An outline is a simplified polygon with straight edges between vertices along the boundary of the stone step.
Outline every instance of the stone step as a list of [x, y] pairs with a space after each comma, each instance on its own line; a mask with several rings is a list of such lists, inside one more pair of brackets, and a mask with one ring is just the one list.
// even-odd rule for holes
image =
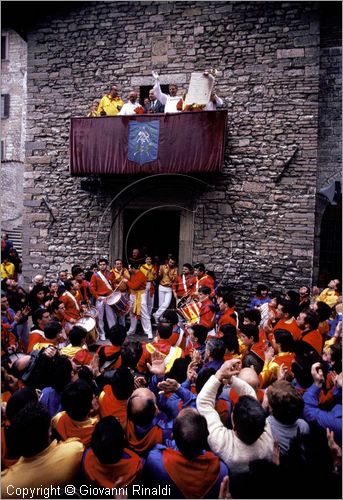
[[10, 230], [6, 231], [8, 230], [3, 229], [3, 232], [5, 232], [8, 234], [8, 238], [13, 241], [13, 245], [14, 247], [17, 251], [20, 257], [22, 256], [22, 226], [18, 226], [17, 228]]

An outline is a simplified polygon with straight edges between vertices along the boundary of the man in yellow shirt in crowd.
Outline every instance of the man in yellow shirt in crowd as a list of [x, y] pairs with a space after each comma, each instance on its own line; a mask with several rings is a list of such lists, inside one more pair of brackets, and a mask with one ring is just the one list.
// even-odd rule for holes
[[98, 106], [97, 111], [97, 116], [114, 116], [118, 114], [125, 102], [118, 96], [118, 91], [117, 86], [113, 85], [111, 88], [110, 92], [102, 97]]
[[12, 279], [14, 278], [15, 271], [15, 267], [13, 263], [9, 261], [7, 257], [3, 257], [1, 264], [1, 269], [0, 267], [1, 273], [1, 279], [9, 278]]

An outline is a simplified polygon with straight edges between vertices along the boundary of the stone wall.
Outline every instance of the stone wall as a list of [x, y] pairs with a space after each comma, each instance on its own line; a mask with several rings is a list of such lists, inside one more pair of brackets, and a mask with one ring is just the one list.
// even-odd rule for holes
[[1, 202], [2, 224], [4, 228], [10, 229], [21, 226], [23, 213], [23, 182], [25, 151], [26, 91], [27, 65], [27, 44], [14, 30], [2, 30], [2, 36], [7, 36], [8, 48], [8, 58], [1, 61], [1, 94], [10, 94], [9, 117], [1, 120], [1, 139], [4, 143], [4, 160], [1, 165], [1, 176], [2, 198]]
[[[25, 204], [26, 208], [24, 269], [28, 277], [38, 268], [52, 276], [65, 261], [90, 263], [98, 247], [101, 254], [108, 254], [109, 229], [111, 224], [110, 210], [105, 210], [114, 194], [103, 191], [91, 194], [81, 190], [80, 179], [70, 177], [68, 151], [69, 118], [86, 114], [93, 99], [104, 94], [113, 82], [118, 82], [123, 97], [134, 86], [152, 84], [151, 67], [155, 68], [166, 78], [179, 73], [181, 85], [189, 81], [191, 72], [216, 67], [218, 71], [217, 93], [224, 98], [229, 112], [228, 139], [223, 173], [210, 179], [215, 191], [206, 191], [196, 199], [193, 261], [203, 261], [224, 281], [250, 292], [262, 280], [275, 288], [290, 287], [311, 283], [313, 253], [315, 196], [317, 176], [319, 67], [319, 6], [317, 2], [87, 2], [80, 2], [59, 15], [41, 20], [28, 34], [28, 94], [27, 165], [25, 176]], [[48, 204], [41, 205], [42, 196]]]

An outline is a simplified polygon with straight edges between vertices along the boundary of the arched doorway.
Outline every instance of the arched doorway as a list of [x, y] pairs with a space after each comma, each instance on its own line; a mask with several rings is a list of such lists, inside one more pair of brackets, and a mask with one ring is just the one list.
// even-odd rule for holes
[[320, 238], [319, 269], [318, 282], [318, 286], [325, 287], [330, 279], [340, 277], [342, 273], [342, 197], [337, 204], [330, 204], [326, 207], [321, 221]]

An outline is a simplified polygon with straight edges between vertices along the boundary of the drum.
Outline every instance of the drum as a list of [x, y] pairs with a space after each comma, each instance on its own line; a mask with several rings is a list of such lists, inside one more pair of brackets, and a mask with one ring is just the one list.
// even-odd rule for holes
[[95, 319], [89, 316], [87, 317], [85, 316], [77, 321], [75, 325], [85, 328], [87, 331], [86, 341], [87, 345], [91, 345], [97, 342], [99, 336], [96, 327], [96, 323]]
[[91, 306], [84, 312], [84, 316], [86, 317], [90, 317], [94, 319], [97, 319], [98, 315], [98, 312], [96, 308], [97, 307]]
[[195, 301], [192, 301], [178, 309], [180, 312], [181, 316], [188, 322], [186, 323], [195, 324], [199, 321], [200, 311], [199, 307]]
[[114, 292], [105, 298], [106, 303], [112, 307], [117, 315], [121, 316], [127, 314], [129, 311], [130, 307], [130, 303], [126, 295], [118, 291]]

